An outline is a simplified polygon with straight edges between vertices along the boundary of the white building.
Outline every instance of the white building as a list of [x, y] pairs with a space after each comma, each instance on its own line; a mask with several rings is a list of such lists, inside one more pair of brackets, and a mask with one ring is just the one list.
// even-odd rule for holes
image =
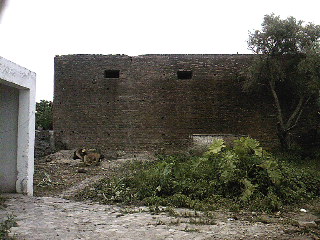
[[24, 193], [29, 195], [33, 195], [34, 150], [35, 126], [35, 100], [36, 74], [12, 62], [0, 57], [0, 192], [11, 192]]

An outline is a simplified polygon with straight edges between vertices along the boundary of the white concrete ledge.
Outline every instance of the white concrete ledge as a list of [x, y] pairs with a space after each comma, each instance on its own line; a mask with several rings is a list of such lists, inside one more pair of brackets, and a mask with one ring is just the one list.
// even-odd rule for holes
[[192, 141], [193, 146], [204, 147], [208, 147], [212, 144], [214, 139], [222, 139], [227, 142], [229, 143], [234, 141], [235, 140], [240, 138], [241, 137], [246, 137], [246, 135], [225, 134], [191, 134], [190, 137]]

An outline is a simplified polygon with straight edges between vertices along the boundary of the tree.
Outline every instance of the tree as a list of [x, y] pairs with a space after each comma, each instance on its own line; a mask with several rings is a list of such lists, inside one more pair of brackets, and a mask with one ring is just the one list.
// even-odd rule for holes
[[279, 138], [281, 146], [285, 149], [289, 149], [291, 145], [291, 141], [290, 136], [293, 129], [298, 125], [301, 115], [307, 104], [311, 100], [315, 100], [319, 98], [320, 82], [320, 49], [319, 45], [320, 33], [320, 26], [312, 23], [304, 24], [303, 21], [297, 21], [293, 16], [283, 20], [278, 16], [272, 15], [265, 15], [262, 25], [262, 30], [256, 30], [253, 32], [249, 32], [248, 46], [254, 53], [258, 55], [249, 69], [248, 77], [244, 85], [246, 89], [264, 90], [269, 91], [273, 98], [277, 119], [277, 134]]
[[50, 101], [44, 100], [40, 100], [40, 102], [37, 102], [36, 105], [36, 129], [41, 128], [45, 130], [51, 130], [53, 129], [53, 125], [52, 106], [52, 102]]

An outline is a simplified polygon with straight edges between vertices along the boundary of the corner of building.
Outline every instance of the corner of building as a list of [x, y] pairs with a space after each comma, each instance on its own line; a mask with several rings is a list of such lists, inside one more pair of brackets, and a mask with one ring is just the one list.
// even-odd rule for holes
[[[2, 143], [0, 147], [0, 156], [7, 156], [0, 159], [3, 171], [0, 171], [0, 192], [12, 192], [23, 193], [29, 195], [33, 195], [34, 152], [35, 126], [35, 104], [36, 82], [36, 74], [27, 69], [20, 66], [4, 58], [0, 57], [0, 93], [2, 90], [0, 105], [0, 121], [1, 125], [0, 134], [0, 139]], [[9, 90], [12, 94], [6, 94]]]

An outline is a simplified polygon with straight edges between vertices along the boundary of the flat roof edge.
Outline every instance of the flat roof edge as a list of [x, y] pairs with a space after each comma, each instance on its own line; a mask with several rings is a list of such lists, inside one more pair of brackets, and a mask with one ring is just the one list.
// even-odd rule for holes
[[13, 62], [2, 57], [0, 57], [0, 83], [3, 84], [14, 87], [22, 89], [30, 89], [35, 87], [36, 75], [37, 74]]

